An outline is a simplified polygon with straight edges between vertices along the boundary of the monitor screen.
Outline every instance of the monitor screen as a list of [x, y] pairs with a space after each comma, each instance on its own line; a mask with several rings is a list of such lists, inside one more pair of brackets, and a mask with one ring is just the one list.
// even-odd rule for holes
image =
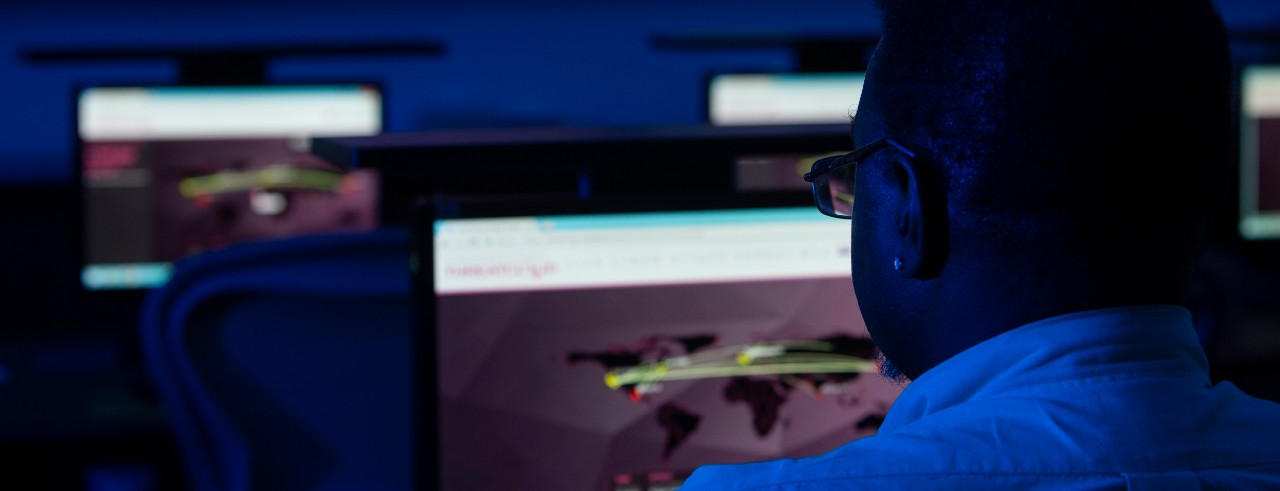
[[864, 74], [860, 72], [843, 73], [722, 74], [714, 76], [709, 83], [708, 112], [710, 123], [714, 125], [757, 125], [780, 124], [847, 123], [856, 110], [862, 90]]
[[440, 469], [446, 490], [670, 490], [699, 465], [814, 455], [875, 432], [900, 388], [875, 374], [875, 350], [862, 323], [849, 280], [849, 222], [831, 219], [806, 206], [761, 208], [447, 219], [434, 221], [433, 286], [435, 296]]
[[1240, 221], [1239, 227], [1241, 235], [1247, 239], [1280, 239], [1280, 66], [1251, 66], [1244, 69], [1241, 80], [1242, 113], [1241, 138]]
[[310, 233], [366, 230], [377, 226], [377, 174], [369, 170], [347, 172], [309, 153], [311, 137], [376, 134], [381, 130], [382, 110], [380, 91], [369, 85], [309, 85], [301, 86], [159, 87], [94, 87], [81, 90], [77, 101], [77, 128], [84, 207], [84, 263], [81, 275], [83, 287], [93, 290], [149, 288], [166, 283], [172, 261], [202, 251], [240, 242]]

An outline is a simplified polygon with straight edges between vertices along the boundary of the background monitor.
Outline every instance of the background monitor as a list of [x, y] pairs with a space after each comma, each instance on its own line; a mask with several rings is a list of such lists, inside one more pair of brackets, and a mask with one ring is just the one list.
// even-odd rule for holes
[[348, 138], [324, 138], [315, 140], [314, 152], [343, 167], [377, 169], [382, 177], [383, 224], [409, 223], [410, 207], [405, 204], [422, 197], [455, 196], [553, 196], [582, 198], [657, 193], [719, 193], [787, 189], [809, 189], [799, 176], [815, 158], [852, 149], [848, 121], [841, 124], [746, 126], [708, 126], [585, 128], [566, 127], [448, 130]]
[[377, 226], [377, 173], [366, 170], [348, 172], [309, 153], [311, 137], [378, 134], [382, 127], [382, 97], [376, 86], [348, 85], [177, 87], [91, 87], [78, 93], [77, 128], [84, 210], [82, 286], [91, 290], [148, 288], [162, 285], [169, 277], [170, 263], [187, 255], [240, 242], [308, 233], [366, 230]]
[[815, 455], [875, 432], [900, 388], [873, 373], [875, 351], [862, 322], [849, 281], [849, 223], [822, 216], [801, 192], [786, 206], [765, 206], [761, 198], [740, 195], [735, 206], [661, 211], [663, 199], [632, 200], [629, 212], [538, 215], [525, 205], [490, 205], [487, 212], [447, 206], [457, 217], [418, 225], [431, 231], [430, 295], [433, 349], [438, 399], [438, 440], [443, 490], [508, 490], [610, 489], [631, 491], [673, 489], [698, 465]]
[[1242, 116], [1241, 133], [1240, 218], [1239, 229], [1242, 236], [1247, 239], [1280, 239], [1280, 66], [1248, 66], [1242, 71], [1241, 82]]
[[861, 72], [831, 73], [721, 74], [711, 77], [708, 88], [708, 118], [712, 125], [749, 125], [847, 123], [856, 111], [865, 75]]
[[[862, 72], [837, 73], [741, 73], [719, 74], [712, 77], [708, 87], [708, 117], [711, 124], [722, 126], [749, 125], [848, 124], [857, 108], [864, 77]], [[816, 159], [839, 153], [798, 152], [744, 155], [737, 159], [735, 188], [741, 191], [769, 191], [785, 189], [807, 189], [809, 184], [800, 179]]]

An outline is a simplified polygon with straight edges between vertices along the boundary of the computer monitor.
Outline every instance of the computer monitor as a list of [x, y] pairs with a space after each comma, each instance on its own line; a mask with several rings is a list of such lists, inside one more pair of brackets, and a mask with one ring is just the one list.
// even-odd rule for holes
[[367, 170], [348, 172], [309, 153], [311, 137], [378, 134], [382, 126], [381, 92], [372, 85], [333, 85], [191, 87], [187, 86], [87, 87], [78, 92], [77, 113], [80, 174], [83, 192], [83, 266], [80, 283], [89, 290], [137, 289], [160, 286], [168, 280], [171, 262], [198, 252], [240, 242], [308, 233], [366, 230], [377, 226], [377, 173]]
[[714, 125], [761, 125], [794, 124], [847, 123], [856, 110], [864, 79], [863, 72], [844, 72], [840, 73], [730, 73], [713, 75], [708, 84], [707, 111], [709, 122]]
[[637, 491], [674, 489], [698, 465], [815, 455], [875, 432], [900, 388], [874, 373], [876, 352], [861, 320], [849, 279], [849, 223], [819, 215], [805, 194], [763, 194], [692, 203], [662, 198], [623, 200], [611, 207], [587, 202], [542, 215], [529, 204], [454, 205], [437, 207], [450, 217], [419, 221], [419, 276], [428, 339], [418, 361], [426, 365], [426, 415], [438, 411], [438, 425], [427, 430], [421, 453], [437, 455], [442, 490], [541, 490], [592, 489]]
[[1242, 237], [1249, 240], [1280, 239], [1280, 66], [1255, 66], [1244, 67], [1241, 77], [1241, 134], [1240, 215], [1239, 230]]
[[378, 169], [383, 177], [382, 195], [384, 224], [409, 223], [409, 202], [423, 196], [508, 196], [521, 195], [594, 197], [652, 193], [707, 193], [711, 192], [799, 190], [809, 189], [801, 176], [816, 158], [852, 149], [849, 123], [839, 124], [747, 126], [607, 127], [583, 128], [566, 127], [450, 130], [350, 138], [324, 138], [315, 140], [315, 152], [343, 167]]
[[[862, 72], [836, 73], [725, 73], [712, 76], [708, 84], [707, 111], [709, 123], [720, 126], [826, 124], [848, 124], [856, 109], [861, 94], [864, 76]], [[809, 185], [800, 179], [816, 159], [839, 153], [801, 152], [741, 155], [736, 162], [735, 188], [741, 191], [774, 191], [784, 189], [806, 189]]]

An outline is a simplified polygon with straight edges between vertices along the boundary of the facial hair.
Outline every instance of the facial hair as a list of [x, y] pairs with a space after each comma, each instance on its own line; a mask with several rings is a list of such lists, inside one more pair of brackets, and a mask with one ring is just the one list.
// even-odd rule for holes
[[907, 376], [887, 358], [886, 358], [882, 352], [877, 352], [876, 359], [877, 368], [880, 375], [894, 384], [900, 386], [905, 386], [911, 382], [911, 379]]

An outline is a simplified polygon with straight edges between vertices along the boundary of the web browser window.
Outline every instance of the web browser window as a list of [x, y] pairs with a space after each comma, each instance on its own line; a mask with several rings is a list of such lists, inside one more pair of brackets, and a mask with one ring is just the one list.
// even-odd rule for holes
[[816, 455], [875, 432], [900, 389], [875, 373], [875, 351], [859, 315], [849, 278], [849, 222], [826, 218], [811, 207], [770, 208], [438, 220], [434, 224], [434, 272], [443, 489], [504, 490], [600, 489], [637, 491], [674, 489], [697, 465]]
[[188, 255], [241, 242], [312, 233], [367, 230], [377, 226], [377, 174], [367, 170], [347, 172], [309, 153], [312, 136], [373, 135], [381, 130], [382, 99], [376, 87], [361, 85], [325, 85], [317, 86], [153, 87], [92, 87], [80, 92], [77, 109], [81, 178], [84, 200], [84, 264], [81, 276], [83, 287], [93, 290], [134, 289], [160, 286], [168, 280], [171, 263]]

